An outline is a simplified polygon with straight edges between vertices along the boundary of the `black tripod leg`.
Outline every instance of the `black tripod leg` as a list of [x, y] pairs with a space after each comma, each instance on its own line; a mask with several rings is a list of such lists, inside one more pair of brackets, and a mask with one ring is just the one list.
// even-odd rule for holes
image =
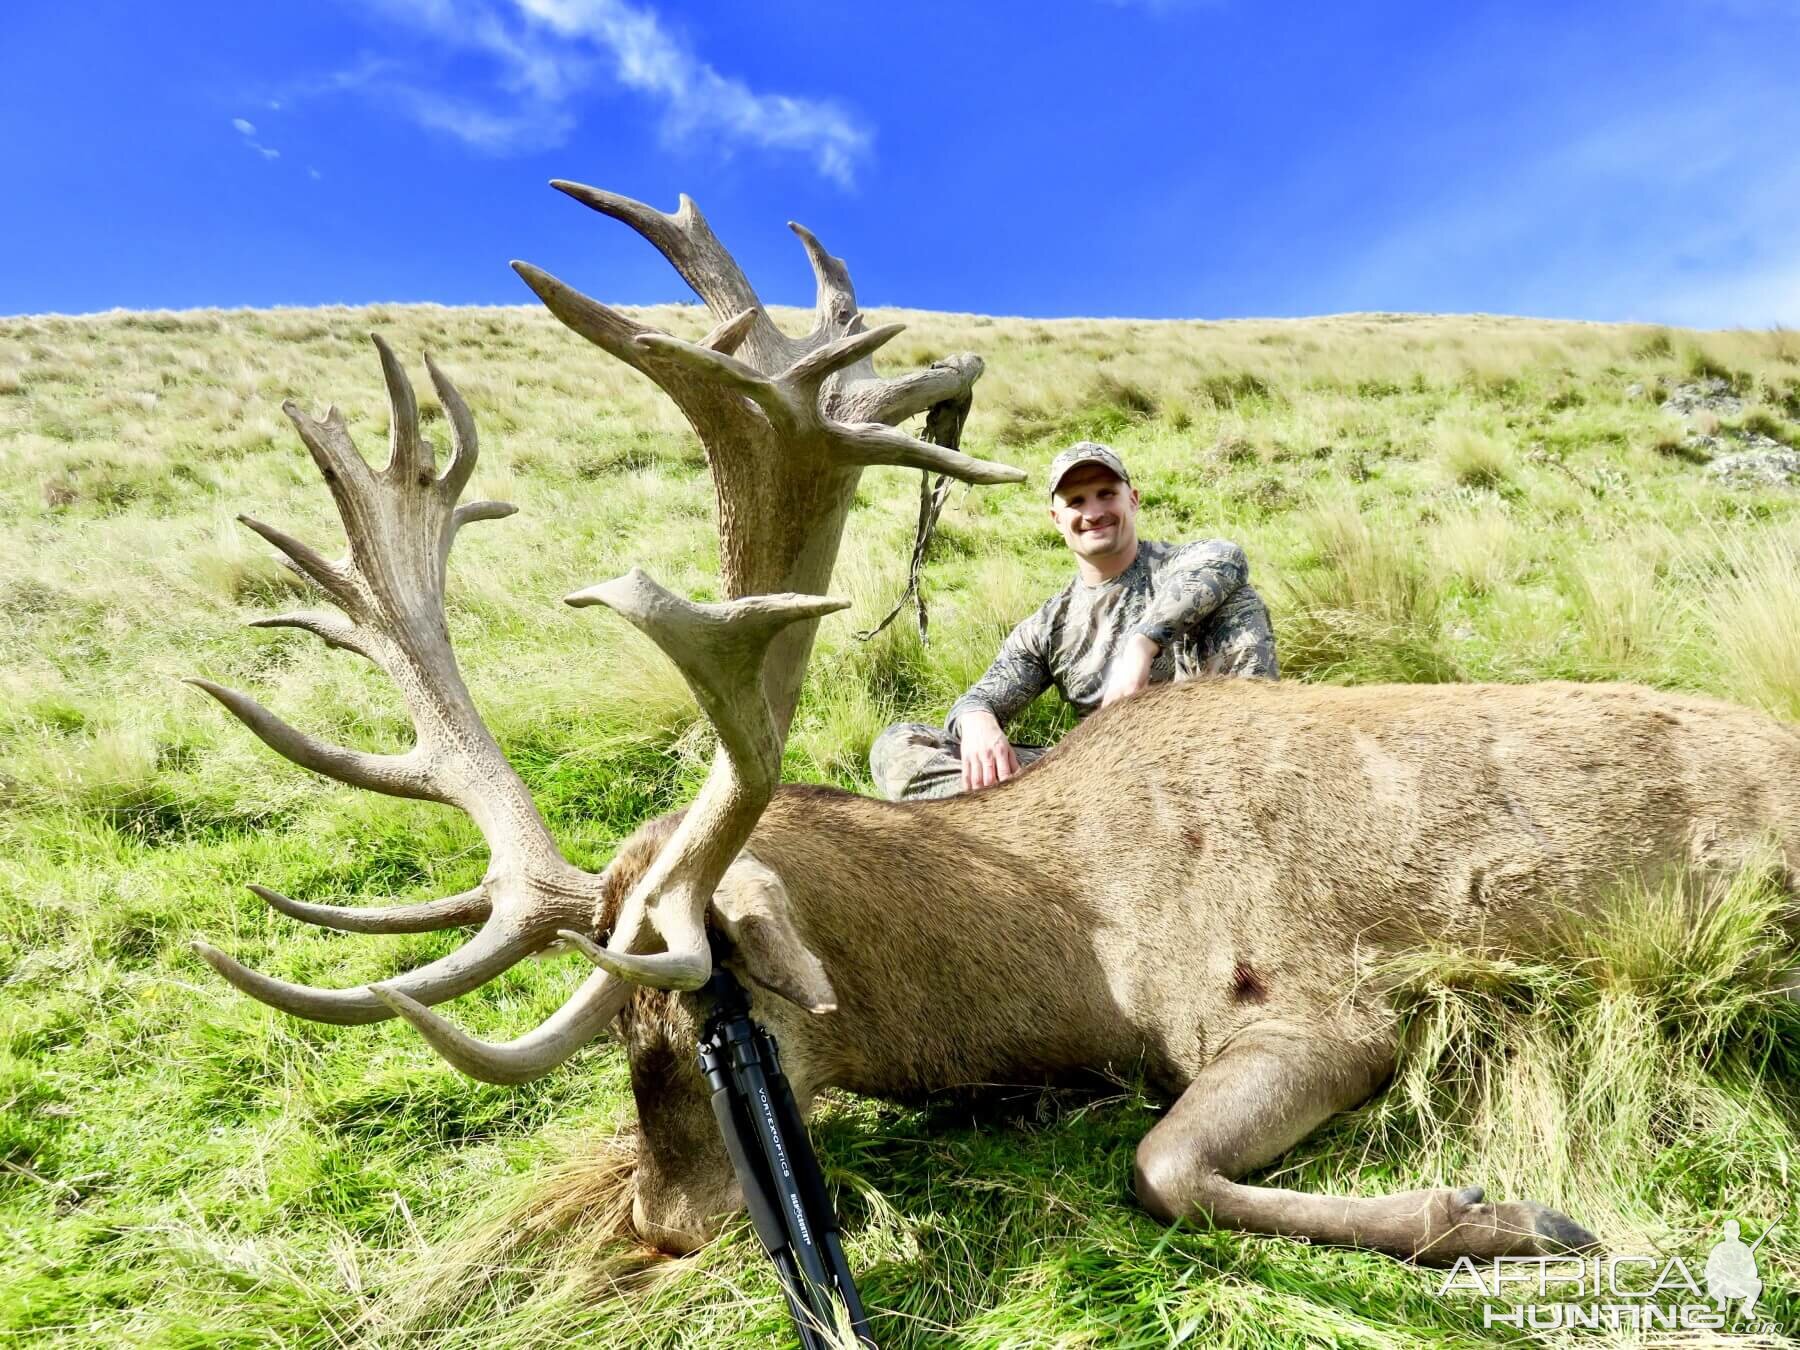
[[790, 1142], [789, 1153], [801, 1196], [811, 1220], [829, 1280], [843, 1302], [855, 1335], [869, 1347], [875, 1345], [852, 1273], [842, 1247], [837, 1218], [818, 1160], [784, 1071], [780, 1067], [778, 1048], [766, 1032], [758, 1032], [764, 1055], [770, 1066], [768, 1075], [779, 1132]]
[[876, 1350], [841, 1242], [836, 1217], [816, 1156], [772, 1038], [751, 1020], [743, 989], [721, 965], [706, 989], [714, 1006], [700, 1048], [700, 1064], [712, 1088], [713, 1111], [760, 1240], [775, 1264], [803, 1350], [835, 1350], [832, 1335], [841, 1303], [860, 1346]]
[[753, 1227], [764, 1248], [773, 1255], [787, 1246], [786, 1232], [761, 1166], [760, 1156], [753, 1157], [745, 1147], [744, 1123], [737, 1119], [729, 1088], [713, 1094], [712, 1106], [727, 1152], [745, 1195], [746, 1204]]
[[751, 1042], [733, 1044], [732, 1069], [735, 1084], [740, 1088], [772, 1183], [772, 1194], [779, 1207], [792, 1250], [804, 1276], [815, 1291], [823, 1292], [831, 1288], [798, 1176], [795, 1171], [795, 1157], [779, 1125], [774, 1093], [761, 1063], [760, 1048]]
[[738, 1103], [720, 1052], [704, 1044], [701, 1053], [702, 1070], [716, 1085], [710, 1101], [718, 1128], [744, 1196], [754, 1231], [773, 1262], [802, 1350], [832, 1350], [813, 1328], [816, 1319], [802, 1291], [801, 1276], [755, 1134]]

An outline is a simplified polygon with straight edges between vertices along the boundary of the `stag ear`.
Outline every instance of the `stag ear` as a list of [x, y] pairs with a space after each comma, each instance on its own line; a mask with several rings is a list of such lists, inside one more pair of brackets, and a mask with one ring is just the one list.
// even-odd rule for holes
[[805, 945], [791, 920], [788, 895], [778, 875], [746, 850], [730, 865], [713, 896], [712, 914], [735, 951], [727, 962], [753, 983], [815, 1014], [836, 1009], [836, 994], [820, 962]]

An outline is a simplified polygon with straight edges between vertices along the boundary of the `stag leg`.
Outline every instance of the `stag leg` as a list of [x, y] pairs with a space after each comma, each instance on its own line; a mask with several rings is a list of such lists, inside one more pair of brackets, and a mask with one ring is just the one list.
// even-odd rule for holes
[[1376, 1197], [1335, 1197], [1240, 1183], [1234, 1179], [1282, 1155], [1332, 1115], [1362, 1103], [1385, 1081], [1393, 1067], [1391, 1043], [1309, 1033], [1288, 1022], [1247, 1030], [1197, 1076], [1165, 1118], [1143, 1139], [1137, 1151], [1136, 1185], [1139, 1202], [1165, 1223], [1203, 1215], [1222, 1228], [1303, 1238], [1319, 1243], [1373, 1248], [1411, 1259], [1444, 1264], [1462, 1256], [1549, 1255], [1596, 1245], [1593, 1236], [1558, 1212], [1533, 1202], [1484, 1203], [1482, 1187], [1427, 1189]]

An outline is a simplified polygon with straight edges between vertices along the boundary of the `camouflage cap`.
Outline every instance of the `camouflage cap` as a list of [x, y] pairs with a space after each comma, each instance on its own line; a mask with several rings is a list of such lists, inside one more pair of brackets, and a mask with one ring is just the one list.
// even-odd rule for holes
[[1129, 474], [1117, 453], [1105, 444], [1089, 441], [1079, 441], [1060, 452], [1052, 461], [1048, 473], [1050, 495], [1054, 497], [1060, 481], [1078, 466], [1087, 463], [1098, 463], [1113, 472], [1123, 482], [1130, 484]]

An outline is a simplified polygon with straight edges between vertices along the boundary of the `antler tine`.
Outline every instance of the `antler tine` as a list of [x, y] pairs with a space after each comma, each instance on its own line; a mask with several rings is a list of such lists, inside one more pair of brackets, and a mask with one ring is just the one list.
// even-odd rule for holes
[[554, 315], [569, 328], [615, 357], [647, 374], [642, 351], [633, 347], [633, 340], [640, 334], [659, 331], [591, 298], [553, 275], [523, 261], [513, 260], [511, 267]]
[[451, 459], [440, 480], [444, 492], [453, 500], [459, 497], [476, 465], [478, 457], [478, 439], [476, 426], [465, 401], [456, 386], [427, 353], [424, 358], [427, 369], [451, 430]]
[[330, 490], [341, 517], [353, 509], [357, 495], [367, 492], [374, 473], [352, 440], [341, 411], [334, 405], [328, 406], [322, 419], [314, 419], [293, 400], [283, 400], [281, 409], [295, 427]]
[[761, 404], [766, 411], [783, 412], [784, 406], [776, 382], [736, 357], [708, 343], [695, 343], [661, 332], [647, 331], [636, 336], [632, 342], [636, 348], [660, 354], [702, 378], [709, 378]]
[[[627, 316], [573, 288], [552, 275], [524, 262], [514, 261], [512, 267], [553, 314], [571, 330], [660, 385], [698, 428], [730, 425], [742, 433], [741, 400], [734, 391], [719, 388], [716, 380], [695, 379], [688, 363], [669, 360], [661, 349], [639, 338], [671, 336]], [[739, 312], [708, 336], [722, 335], [725, 343], [711, 348], [718, 354], [728, 356], [740, 349], [765, 322], [759, 308], [749, 321]]]
[[830, 255], [812, 232], [797, 222], [790, 221], [787, 226], [801, 241], [814, 274], [816, 283], [816, 311], [814, 335], [852, 332], [861, 319], [847, 265], [843, 259]]
[[968, 352], [944, 357], [925, 369], [890, 378], [874, 377], [848, 382], [838, 389], [831, 410], [843, 422], [871, 422], [894, 425], [946, 402], [970, 399], [974, 385], [985, 370], [982, 358]]
[[342, 564], [331, 561], [303, 542], [246, 514], [238, 514], [237, 520], [279, 550], [282, 561], [298, 574], [317, 585], [347, 610], [357, 602], [356, 592]]
[[837, 450], [842, 460], [866, 466], [885, 465], [915, 468], [976, 484], [1022, 483], [1027, 477], [1024, 471], [1006, 464], [974, 458], [955, 450], [925, 442], [878, 423], [835, 424]]
[[365, 633], [359, 631], [354, 623], [347, 619], [324, 611], [302, 611], [285, 613], [248, 621], [248, 626], [262, 628], [291, 627], [312, 633], [331, 647], [355, 652], [371, 660], [375, 660]]
[[476, 1039], [391, 985], [374, 985], [372, 992], [396, 1014], [410, 1023], [447, 1062], [468, 1076], [501, 1086], [529, 1082], [558, 1066], [605, 1029], [630, 996], [634, 987], [601, 970], [591, 974], [557, 1012], [535, 1029], [508, 1043], [496, 1044]]
[[262, 885], [250, 883], [247, 888], [276, 910], [298, 920], [335, 930], [374, 934], [405, 934], [434, 931], [485, 922], [493, 910], [482, 886], [448, 897], [414, 904], [379, 907], [355, 907], [327, 905], [297, 901]]
[[761, 404], [766, 411], [787, 415], [790, 420], [804, 421], [803, 410], [816, 405], [821, 386], [828, 377], [868, 359], [871, 354], [904, 330], [905, 325], [896, 323], [842, 337], [804, 354], [778, 376], [770, 377], [735, 357], [708, 337], [697, 343], [651, 330], [635, 336], [633, 346], [663, 354], [701, 376], [715, 379]]
[[483, 500], [464, 504], [455, 508], [452, 517], [454, 529], [478, 521], [504, 519], [517, 513], [518, 509], [515, 504], [491, 500]]
[[379, 354], [390, 407], [390, 454], [383, 472], [390, 476], [435, 475], [432, 446], [420, 433], [417, 401], [410, 379], [392, 349], [379, 334], [370, 333]]
[[[426, 1003], [438, 1003], [470, 991], [518, 963], [543, 942], [505, 922], [492, 918], [476, 936], [447, 956], [384, 983], [385, 987]], [[394, 1015], [390, 1007], [375, 996], [369, 986], [332, 990], [286, 982], [250, 969], [203, 941], [195, 940], [191, 948], [239, 990], [282, 1011], [311, 1020], [342, 1025], [359, 1025], [384, 1020]], [[556, 930], [551, 926], [543, 936], [549, 940]]]
[[800, 390], [809, 391], [815, 399], [825, 380], [836, 374], [869, 360], [873, 353], [905, 329], [906, 325], [898, 322], [847, 334], [801, 357], [784, 374], [783, 378]]
[[701, 339], [700, 345], [728, 355], [734, 353], [744, 340], [755, 323], [761, 312], [758, 308], [752, 308], [718, 324]]
[[657, 248], [704, 302], [723, 318], [759, 304], [753, 287], [713, 234], [691, 197], [681, 193], [677, 213], [668, 214], [635, 199], [567, 180], [552, 180], [550, 186], [597, 211], [626, 224]]
[[751, 322], [758, 329], [759, 347], [789, 343], [762, 311], [756, 292], [730, 253], [720, 243], [691, 197], [681, 193], [677, 212], [671, 215], [632, 198], [566, 180], [552, 180], [551, 186], [587, 206], [631, 227], [662, 254], [721, 322], [755, 308], [759, 316]]
[[187, 677], [184, 682], [204, 690], [236, 716], [261, 740], [286, 758], [323, 775], [354, 785], [401, 797], [442, 802], [448, 799], [423, 770], [416, 754], [378, 755], [326, 743], [297, 730], [249, 696], [199, 677]]

